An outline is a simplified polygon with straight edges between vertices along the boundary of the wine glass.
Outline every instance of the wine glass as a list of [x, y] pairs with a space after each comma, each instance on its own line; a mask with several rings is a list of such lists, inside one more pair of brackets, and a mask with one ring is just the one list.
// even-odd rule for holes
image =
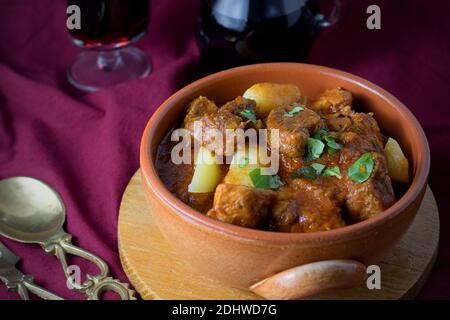
[[69, 30], [75, 44], [85, 50], [77, 58], [68, 70], [67, 75], [69, 82], [79, 89], [90, 92], [128, 80], [145, 77], [151, 72], [151, 65], [145, 54], [140, 50], [129, 45], [139, 40], [145, 33], [149, 22], [150, 10], [149, 0], [68, 0], [68, 6], [78, 6], [80, 14], [80, 27]]

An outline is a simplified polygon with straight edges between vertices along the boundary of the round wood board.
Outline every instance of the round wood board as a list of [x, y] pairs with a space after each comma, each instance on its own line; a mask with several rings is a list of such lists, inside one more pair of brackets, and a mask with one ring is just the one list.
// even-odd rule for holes
[[[228, 299], [232, 300], [249, 299], [263, 299], [250, 292], [228, 287], [214, 280], [205, 277], [194, 270], [177, 256], [159, 231], [146, 204], [146, 200], [141, 183], [140, 171], [137, 171], [129, 183], [124, 193], [120, 207], [118, 229], [119, 249], [122, 265], [131, 282], [143, 299]], [[428, 277], [436, 257], [439, 237], [439, 218], [437, 206], [431, 190], [428, 188], [421, 207], [412, 225], [407, 233], [395, 248], [391, 250], [380, 265], [381, 271], [381, 290], [370, 290], [363, 286], [355, 289], [330, 293], [314, 297], [314, 299], [410, 299], [415, 297]]]

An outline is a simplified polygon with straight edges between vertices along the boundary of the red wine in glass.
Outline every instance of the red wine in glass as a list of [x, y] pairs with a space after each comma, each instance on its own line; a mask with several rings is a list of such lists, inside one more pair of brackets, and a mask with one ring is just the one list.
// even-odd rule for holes
[[116, 84], [130, 79], [148, 76], [151, 70], [150, 64], [144, 53], [138, 49], [130, 46], [144, 35], [149, 23], [150, 11], [149, 0], [68, 0], [68, 6], [76, 5], [80, 8], [81, 18], [81, 28], [69, 30], [75, 44], [85, 49], [68, 70], [68, 79], [75, 87], [87, 91], [94, 91], [100, 88]]

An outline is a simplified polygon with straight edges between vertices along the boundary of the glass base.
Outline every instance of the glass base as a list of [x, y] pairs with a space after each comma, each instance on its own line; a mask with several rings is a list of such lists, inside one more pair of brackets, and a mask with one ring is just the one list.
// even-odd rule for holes
[[140, 50], [134, 47], [127, 47], [119, 49], [104, 51], [87, 50], [79, 55], [67, 72], [67, 76], [70, 83], [77, 88], [84, 91], [93, 92], [99, 89], [117, 84], [129, 80], [146, 77], [151, 71], [151, 65], [146, 55]]

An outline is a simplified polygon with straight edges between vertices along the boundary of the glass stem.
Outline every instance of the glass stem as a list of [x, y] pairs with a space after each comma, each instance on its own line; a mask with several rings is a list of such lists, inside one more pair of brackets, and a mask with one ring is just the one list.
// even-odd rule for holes
[[97, 61], [97, 65], [100, 70], [109, 71], [115, 70], [118, 67], [123, 63], [122, 58], [120, 54], [120, 49], [115, 49], [117, 50], [100, 51], [98, 55]]

